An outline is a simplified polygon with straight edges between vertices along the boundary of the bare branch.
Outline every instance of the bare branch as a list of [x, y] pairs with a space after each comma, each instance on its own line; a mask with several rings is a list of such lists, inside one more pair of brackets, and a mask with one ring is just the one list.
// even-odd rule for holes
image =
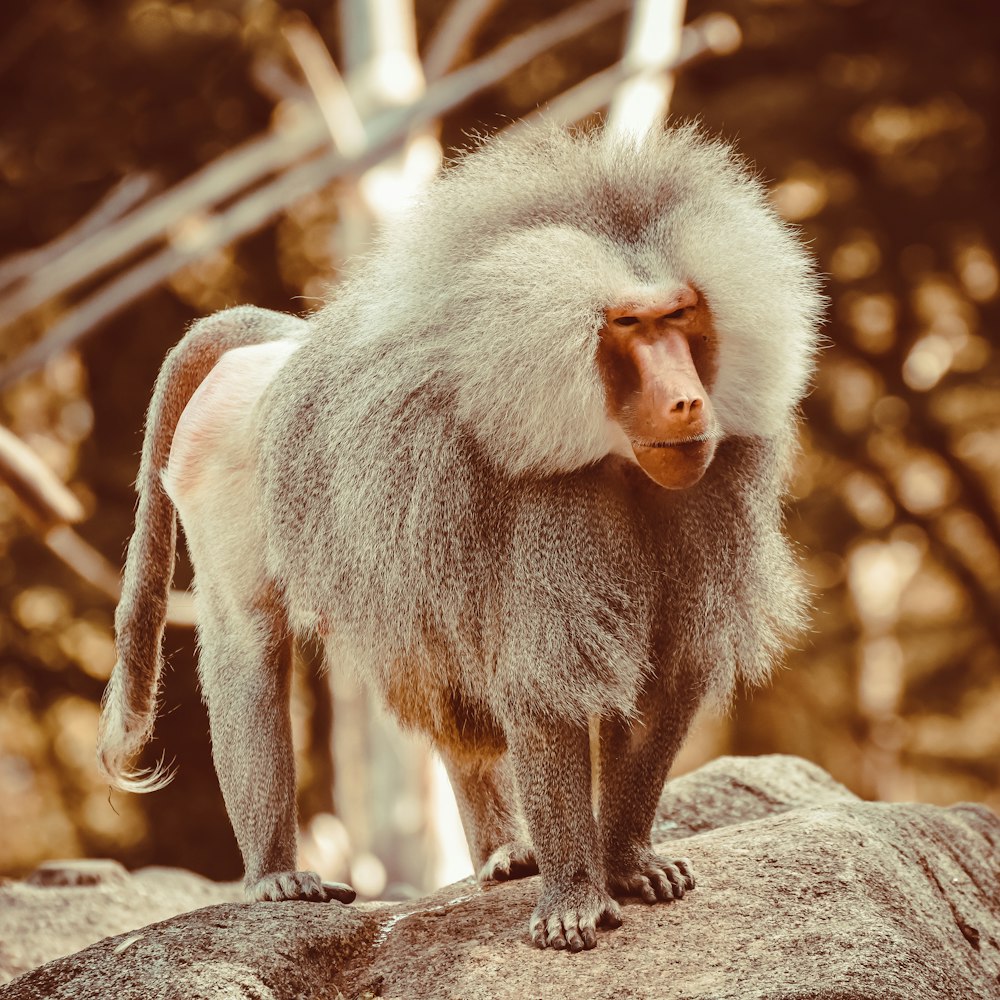
[[[392, 109], [378, 116], [368, 127], [368, 147], [363, 153], [349, 158], [332, 151], [299, 165], [261, 186], [200, 228], [196, 240], [175, 241], [105, 286], [61, 319], [41, 339], [12, 361], [0, 374], [0, 390], [41, 365], [56, 352], [66, 348], [188, 264], [266, 225], [289, 205], [345, 174], [362, 172], [376, 163], [413, 129], [429, 123], [500, 80], [551, 46], [596, 24], [621, 10], [626, 0], [589, 0], [497, 48], [490, 54], [431, 86], [422, 101], [410, 107]], [[166, 215], [165, 204], [173, 199], [175, 188], [123, 221], [133, 235], [142, 235], [141, 243], [127, 249], [133, 250], [160, 235], [153, 230], [157, 220], [149, 216], [154, 203], [158, 217]], [[229, 154], [181, 184], [185, 200], [194, 201], [190, 185], [198, 179], [202, 188], [222, 186], [217, 164], [235, 154]], [[273, 157], [272, 135], [247, 144], [261, 156]], [[321, 118], [313, 114], [308, 134], [326, 133]], [[306, 141], [304, 125], [291, 133], [300, 150]], [[123, 249], [126, 239], [120, 230], [114, 240], [118, 253]], [[159, 220], [160, 233], [179, 217]], [[75, 257], [90, 241], [73, 251]], [[249, 174], [250, 164], [243, 162], [243, 169]], [[136, 216], [144, 217], [137, 226]]]
[[[119, 573], [105, 557], [69, 526], [58, 525], [49, 529], [43, 536], [43, 542], [49, 550], [82, 579], [103, 593], [115, 603], [120, 598], [121, 588]], [[171, 590], [168, 597], [167, 620], [168, 624], [181, 627], [192, 627], [197, 623], [193, 595], [186, 591]]]
[[962, 499], [983, 524], [993, 544], [1000, 550], [1000, 514], [989, 489], [978, 472], [956, 454], [947, 429], [932, 413], [925, 394], [909, 392], [897, 365], [877, 364], [870, 355], [845, 342], [839, 342], [837, 348], [853, 359], [878, 373], [886, 381], [889, 392], [907, 399], [909, 406], [910, 418], [914, 426], [914, 437], [921, 446], [934, 453], [945, 464], [960, 486]]
[[[387, 109], [417, 106], [428, 89], [418, 51], [414, 0], [380, 0], [376, 4], [361, 0], [349, 0], [340, 6], [347, 25], [354, 29], [345, 40], [345, 50], [352, 66], [349, 82], [351, 94], [365, 121], [372, 121]], [[370, 245], [375, 229], [422, 191], [440, 169], [444, 153], [436, 136], [423, 129], [409, 131], [400, 145], [357, 179], [356, 183], [341, 185], [338, 199], [342, 224], [338, 234], [338, 251], [342, 261], [359, 257]]]
[[84, 281], [96, 276], [118, 262], [159, 239], [183, 217], [202, 212], [269, 174], [285, 168], [313, 152], [328, 140], [323, 121], [317, 113], [306, 114], [291, 127], [264, 134], [225, 154], [117, 223], [82, 241], [58, 259], [33, 274], [18, 288], [0, 301], [0, 324], [13, 324], [33, 309]]
[[251, 79], [256, 89], [275, 104], [285, 102], [307, 104], [310, 97], [310, 91], [308, 87], [292, 77], [285, 67], [282, 60], [270, 54], [255, 56], [251, 63], [250, 70]]
[[234, 241], [263, 227], [297, 199], [321, 187], [353, 162], [333, 153], [323, 158], [311, 161], [285, 173], [237, 202], [220, 215], [209, 218], [193, 236], [176, 240], [109, 282], [58, 320], [42, 338], [13, 360], [0, 374], [0, 390], [41, 366], [53, 355], [67, 348], [138, 299], [162, 284], [185, 266]]
[[665, 118], [673, 88], [673, 75], [663, 67], [679, 61], [686, 0], [635, 0], [622, 62], [636, 72], [617, 89], [609, 109], [607, 125], [608, 134], [615, 136], [628, 135], [639, 139]]
[[157, 183], [157, 178], [151, 173], [129, 175], [116, 184], [90, 211], [56, 238], [43, 246], [9, 256], [0, 262], [0, 289], [4, 289], [44, 267], [69, 250], [77, 243], [91, 236], [122, 216], [149, 195]]
[[84, 510], [79, 500], [52, 471], [31, 447], [6, 428], [0, 426], [0, 478], [13, 492], [21, 503], [44, 525], [81, 521], [84, 516]]
[[[995, 593], [985, 585], [980, 577], [942, 531], [940, 518], [924, 516], [910, 510], [904, 502], [891, 472], [868, 455], [861, 442], [840, 429], [832, 422], [827, 422], [817, 434], [828, 453], [842, 457], [844, 461], [872, 475], [885, 491], [895, 508], [894, 524], [914, 524], [926, 534], [936, 557], [944, 568], [953, 574], [976, 608], [978, 621], [982, 623], [996, 645], [1000, 648], [1000, 606]], [[976, 504], [970, 504], [977, 514]]]
[[476, 94], [499, 82], [511, 73], [546, 51], [620, 13], [628, 7], [628, 0], [588, 0], [579, 4], [501, 45], [482, 58], [450, 74], [429, 88], [426, 99], [420, 106], [420, 123], [432, 120]]
[[[588, 78], [554, 98], [541, 108], [508, 128], [514, 130], [539, 118], [564, 124], [577, 122], [607, 105], [612, 98], [617, 87], [641, 70], [636, 70], [622, 60]], [[710, 14], [698, 19], [685, 27], [682, 33], [680, 50], [677, 60], [662, 67], [665, 71], [673, 73], [705, 57], [729, 54], [737, 49], [742, 41], [738, 24], [727, 14]]]
[[100, 324], [112, 318], [129, 305], [160, 285], [187, 263], [189, 257], [170, 245], [106, 284], [98, 291], [83, 300], [51, 326], [45, 336], [15, 358], [0, 374], [0, 391], [25, 375], [43, 366], [50, 358], [71, 346]]
[[[203, 212], [270, 173], [279, 172], [325, 145], [329, 134], [319, 113], [306, 111], [293, 126], [258, 137], [227, 153], [118, 223], [80, 243], [74, 249], [36, 273], [17, 290], [0, 301], [0, 324], [12, 324], [40, 305], [99, 273], [158, 239], [185, 216]], [[312, 173], [323, 177], [317, 187], [340, 175], [370, 166], [409, 129], [428, 123], [496, 83], [550, 47], [584, 31], [626, 8], [627, 0], [587, 0], [502, 45], [488, 55], [435, 83], [417, 105], [384, 113], [372, 122], [368, 148], [357, 162], [323, 159], [324, 167]]]
[[427, 45], [424, 56], [424, 73], [429, 82], [440, 78], [452, 68], [484, 19], [497, 7], [499, 0], [454, 0], [439, 21], [432, 36]]
[[[79, 500], [28, 445], [6, 428], [0, 427], [0, 478], [12, 491], [35, 522], [42, 526], [42, 539], [47, 548], [82, 578], [115, 601], [120, 597], [120, 579], [117, 569], [69, 525], [83, 519], [85, 512]], [[182, 591], [170, 591], [167, 620], [172, 624], [189, 627], [195, 624], [193, 595]]]
[[350, 90], [363, 120], [368, 121], [388, 106], [407, 106], [416, 102], [424, 92], [426, 84], [417, 49], [416, 18], [413, 0], [342, 0], [339, 6], [341, 18], [341, 61]]
[[291, 19], [283, 28], [283, 34], [311, 90], [335, 147], [342, 154], [349, 156], [362, 152], [366, 142], [365, 128], [345, 83], [320, 35], [306, 17], [300, 16]]

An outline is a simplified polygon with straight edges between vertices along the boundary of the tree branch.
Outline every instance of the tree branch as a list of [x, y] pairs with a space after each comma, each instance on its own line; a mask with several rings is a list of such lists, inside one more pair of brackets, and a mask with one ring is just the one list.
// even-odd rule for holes
[[[177, 239], [88, 298], [51, 327], [46, 335], [16, 358], [0, 374], [0, 390], [44, 364], [55, 352], [66, 348], [188, 264], [266, 225], [290, 204], [346, 174], [361, 172], [376, 163], [413, 129], [429, 123], [494, 84], [553, 45], [581, 32], [620, 11], [626, 0], [589, 0], [504, 44], [486, 56], [429, 87], [423, 100], [409, 107], [392, 109], [376, 117], [367, 128], [367, 145], [363, 151], [350, 157], [332, 151], [292, 168], [257, 189], [199, 228], [196, 239]], [[127, 218], [104, 240], [103, 253], [104, 265], [158, 237], [186, 213], [171, 215], [166, 209], [171, 202], [177, 210], [184, 202], [201, 204], [211, 188], [220, 198], [224, 179], [217, 165], [237, 154], [228, 154]], [[274, 163], [273, 136], [252, 141], [241, 149], [239, 165], [245, 176], [265, 160]], [[302, 125], [288, 133], [297, 137], [290, 143], [300, 150], [305, 147], [307, 136], [328, 135], [320, 115], [312, 113], [309, 127]], [[93, 241], [87, 241], [72, 252], [76, 259]], [[102, 266], [85, 275], [79, 266], [76, 271], [79, 281], [96, 273]], [[126, 248], [129, 239], [141, 239]]]
[[443, 76], [453, 67], [483, 21], [498, 5], [499, 0], [453, 0], [439, 21], [425, 49], [423, 64], [426, 78], [430, 82]]
[[122, 216], [145, 198], [156, 186], [157, 178], [150, 173], [128, 175], [114, 186], [88, 213], [53, 240], [45, 245], [9, 256], [0, 262], [0, 291], [45, 267], [71, 249], [76, 244], [98, 232]]
[[895, 523], [909, 523], [921, 529], [928, 538], [934, 553], [940, 562], [959, 582], [976, 608], [977, 618], [1000, 649], [1000, 609], [994, 595], [984, 585], [978, 576], [943, 535], [935, 520], [913, 513], [904, 504], [895, 484], [884, 468], [868, 456], [856, 440], [829, 423], [818, 436], [825, 439], [825, 450], [875, 477], [883, 486], [896, 508]]
[[[540, 108], [509, 127], [508, 131], [515, 130], [540, 118], [564, 124], [577, 122], [607, 105], [620, 85], [638, 72], [623, 59], [563, 92]], [[676, 61], [663, 64], [662, 69], [674, 74], [681, 69], [708, 56], [728, 55], [738, 49], [741, 43], [741, 34], [738, 24], [727, 14], [710, 14], [698, 19], [683, 29], [680, 50]]]
[[[69, 524], [81, 521], [86, 514], [78, 499], [27, 444], [6, 428], [0, 426], [0, 479], [9, 487], [36, 524], [41, 524], [43, 544], [76, 574], [116, 602], [120, 596], [120, 578], [117, 569], [74, 530]], [[190, 627], [195, 624], [193, 596], [187, 592], [171, 590], [168, 604], [168, 620], [171, 624]]]
[[30, 446], [6, 428], [0, 426], [0, 478], [12, 491], [24, 507], [43, 525], [47, 525], [78, 522], [84, 518], [84, 509], [79, 500], [52, 471]]
[[58, 259], [37, 271], [17, 289], [0, 300], [0, 324], [11, 325], [45, 302], [96, 276], [159, 239], [185, 217], [202, 213], [263, 177], [283, 169], [312, 153], [327, 142], [328, 135], [321, 117], [315, 112], [305, 114], [291, 127], [279, 129], [255, 138], [219, 158], [116, 223], [77, 244]]
[[283, 34], [307, 82], [328, 130], [335, 149], [347, 156], [360, 152], [365, 147], [365, 128], [345, 83], [325, 44], [313, 25], [303, 15], [290, 20], [283, 28]]
[[673, 75], [664, 66], [679, 62], [685, 10], [685, 0], [635, 0], [622, 62], [636, 72], [617, 88], [608, 113], [607, 134], [614, 136], [629, 135], [638, 139], [645, 135], [666, 116], [673, 87]]
[[[117, 603], [121, 594], [120, 576], [116, 568], [97, 550], [71, 528], [65, 525], [57, 525], [45, 532], [42, 539], [47, 548], [82, 579]], [[193, 627], [196, 623], [194, 597], [190, 592], [171, 589], [168, 596], [167, 619], [168, 624], [180, 627]]]
[[955, 454], [946, 429], [930, 414], [924, 394], [910, 392], [902, 378], [897, 365], [885, 367], [875, 364], [870, 356], [855, 348], [845, 341], [837, 344], [838, 348], [853, 359], [875, 370], [885, 381], [890, 392], [907, 400], [918, 440], [923, 447], [937, 455], [946, 465], [959, 484], [964, 500], [984, 525], [994, 545], [1000, 550], [1000, 517], [990, 492], [977, 473]]

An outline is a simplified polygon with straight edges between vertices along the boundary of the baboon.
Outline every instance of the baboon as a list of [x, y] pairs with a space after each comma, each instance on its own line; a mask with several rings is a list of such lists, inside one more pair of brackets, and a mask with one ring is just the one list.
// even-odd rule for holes
[[[811, 373], [822, 302], [814, 269], [796, 234], [769, 208], [764, 188], [731, 147], [691, 126], [659, 130], [640, 142], [546, 126], [488, 140], [460, 159], [382, 236], [366, 261], [321, 310], [303, 320], [244, 306], [198, 321], [167, 358], [153, 395], [138, 482], [139, 503], [116, 620], [118, 660], [105, 697], [98, 759], [118, 787], [149, 792], [170, 776], [129, 768], [154, 723], [165, 606], [179, 513], [194, 567], [202, 689], [208, 707], [215, 765], [245, 863], [248, 897], [260, 900], [350, 898], [296, 867], [294, 767], [289, 718], [290, 644], [294, 635], [320, 636], [333, 663], [349, 666], [374, 689], [403, 726], [426, 733], [448, 766], [479, 878], [498, 880], [541, 872], [541, 895], [529, 925], [534, 944], [577, 951], [595, 946], [598, 928], [621, 924], [620, 897], [671, 901], [695, 885], [689, 863], [654, 854], [649, 838], [658, 795], [696, 708], [709, 694], [726, 699], [738, 678], [759, 683], [803, 617], [803, 590], [782, 529], [781, 504], [800, 402]], [[592, 801], [591, 726], [599, 787]]]

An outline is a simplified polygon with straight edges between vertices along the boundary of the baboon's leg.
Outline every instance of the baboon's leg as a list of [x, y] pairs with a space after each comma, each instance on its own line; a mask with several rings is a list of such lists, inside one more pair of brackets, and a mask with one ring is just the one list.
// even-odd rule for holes
[[696, 706], [696, 699], [689, 696], [674, 697], [661, 689], [644, 694], [642, 718], [630, 722], [614, 719], [602, 719], [600, 730], [600, 771], [599, 826], [609, 890], [616, 896], [636, 896], [649, 903], [681, 897], [696, 884], [690, 864], [686, 859], [663, 858], [653, 851], [650, 840], [651, 829], [658, 801], [671, 764], [685, 736]]
[[182, 520], [195, 575], [202, 689], [209, 713], [214, 761], [228, 811], [245, 863], [247, 893], [251, 899], [354, 899], [349, 887], [324, 886], [316, 873], [296, 871], [296, 798], [289, 700], [291, 640], [282, 594], [268, 579], [264, 562], [266, 545], [255, 518], [253, 403], [289, 354], [288, 344], [261, 344], [231, 352], [208, 374], [179, 419], [163, 483]]
[[506, 755], [494, 756], [473, 756], [444, 750], [442, 755], [456, 798], [469, 846], [470, 853], [479, 879], [502, 881], [537, 874], [538, 868], [523, 822], [519, 815], [515, 788], [509, 760]]
[[315, 873], [296, 871], [296, 808], [294, 762], [289, 711], [291, 644], [283, 609], [269, 592], [249, 603], [228, 600], [199, 586], [199, 617], [200, 671], [203, 694], [209, 711], [213, 758], [227, 808], [245, 863], [245, 885], [250, 899], [326, 899], [322, 883]]
[[507, 737], [517, 787], [543, 881], [542, 895], [530, 921], [532, 941], [540, 947], [568, 948], [575, 951], [595, 947], [597, 926], [618, 927], [622, 920], [620, 908], [607, 892], [603, 855], [591, 806], [589, 739], [587, 726], [556, 720], [535, 721], [520, 719], [510, 726]]

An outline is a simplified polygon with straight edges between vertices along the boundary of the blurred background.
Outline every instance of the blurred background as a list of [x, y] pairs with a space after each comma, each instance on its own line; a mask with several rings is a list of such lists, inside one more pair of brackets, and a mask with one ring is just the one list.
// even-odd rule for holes
[[[424, 182], [471, 131], [493, 132], [547, 104], [554, 118], [588, 120], [635, 85], [737, 143], [771, 185], [775, 207], [804, 230], [827, 277], [829, 343], [808, 403], [788, 520], [816, 595], [812, 630], [768, 688], [742, 696], [727, 716], [702, 715], [674, 773], [723, 754], [795, 753], [814, 760], [863, 797], [942, 803], [971, 798], [1000, 809], [1000, 357], [998, 350], [1000, 18], [993, 0], [698, 0], [660, 5], [677, 24], [641, 32], [627, 0], [415, 0], [308, 0], [36, 0], [4, 4], [0, 16], [0, 875], [22, 875], [45, 857], [113, 856], [130, 865], [177, 864], [218, 879], [239, 878], [242, 867], [211, 768], [206, 718], [196, 687], [193, 634], [183, 593], [173, 603], [162, 711], [150, 755], [177, 759], [178, 779], [155, 796], [110, 795], [93, 766], [99, 699], [114, 660], [112, 622], [117, 575], [131, 524], [143, 414], [162, 357], [195, 317], [238, 302], [307, 313], [364, 248], [374, 227]], [[344, 676], [321, 674], [318, 650], [302, 649], [293, 693], [305, 861], [374, 895], [418, 892], [470, 870], [445, 780], [427, 750], [401, 736]], [[636, 66], [683, 62], [672, 87], [663, 75], [621, 86]], [[191, 576], [181, 553], [175, 585], [182, 591]]]

